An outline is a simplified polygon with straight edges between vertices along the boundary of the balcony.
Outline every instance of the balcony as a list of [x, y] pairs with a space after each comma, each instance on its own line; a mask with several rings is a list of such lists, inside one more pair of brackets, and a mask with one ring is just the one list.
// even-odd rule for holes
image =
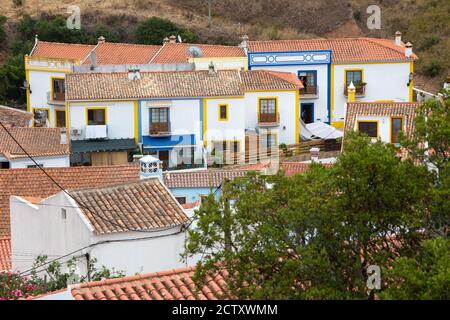
[[302, 98], [318, 98], [318, 90], [319, 92], [318, 86], [308, 86], [306, 87], [299, 90], [301, 91], [299, 91]]
[[169, 122], [157, 122], [153, 123], [150, 123], [149, 134], [149, 135], [154, 137], [157, 136], [161, 137], [164, 136], [169, 136], [171, 135], [170, 124]]
[[274, 127], [279, 126], [279, 120], [280, 118], [279, 113], [261, 113], [260, 115], [259, 113], [258, 126], [261, 127]]
[[85, 138], [88, 139], [106, 139], [108, 136], [108, 132], [107, 125], [89, 125], [87, 126], [86, 127], [85, 134]]
[[[356, 93], [356, 97], [364, 97], [365, 95], [366, 87], [366, 83], [362, 84], [355, 85]], [[344, 95], [347, 96], [348, 96], [348, 88], [346, 85], [344, 88]]]
[[50, 92], [47, 92], [47, 104], [52, 105], [65, 105], [65, 93], [53, 92], [53, 97], [52, 97]]

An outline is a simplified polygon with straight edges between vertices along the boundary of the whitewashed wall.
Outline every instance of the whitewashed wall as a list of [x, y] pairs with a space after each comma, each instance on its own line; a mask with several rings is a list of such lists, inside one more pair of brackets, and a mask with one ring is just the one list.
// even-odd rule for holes
[[409, 80], [410, 68], [410, 63], [387, 63], [385, 64], [366, 64], [334, 65], [334, 104], [333, 121], [343, 121], [345, 116], [345, 104], [348, 98], [344, 94], [345, 70], [362, 69], [364, 72], [363, 81], [367, 83], [365, 97], [356, 97], [356, 101], [371, 102], [383, 100], [392, 100], [398, 102], [408, 102], [410, 98], [410, 87], [406, 86]]
[[[378, 123], [378, 138], [380, 138], [383, 142], [387, 143], [391, 143], [391, 117], [373, 116], [359, 116], [356, 118], [354, 130], [358, 130], [358, 121], [377, 121]], [[404, 130], [405, 123], [403, 120], [403, 127], [402, 129]]]
[[259, 106], [258, 102], [258, 98], [277, 97], [278, 99], [278, 110], [280, 118], [280, 125], [270, 130], [278, 130], [278, 143], [292, 144], [296, 144], [296, 121], [299, 121], [296, 118], [296, 91], [280, 91], [278, 92], [249, 92], [245, 94], [245, 127], [251, 129], [256, 129], [258, 122], [258, 110]]
[[235, 70], [245, 69], [245, 71], [248, 67], [247, 57], [232, 57], [228, 58], [196, 58], [190, 59], [195, 65], [195, 70], [208, 70], [210, 64], [212, 61], [216, 70], [228, 70], [233, 69], [231, 70], [237, 69]]
[[[45, 157], [34, 157], [37, 163], [41, 165], [46, 168], [57, 167], [69, 167], [70, 165], [69, 155], [63, 155], [65, 156]], [[10, 168], [14, 169], [19, 168], [26, 168], [30, 165], [36, 165], [33, 161], [27, 158], [23, 158], [19, 159], [14, 159], [9, 161], [10, 164]], [[8, 160], [0, 156], [0, 161], [8, 161]]]
[[[134, 101], [126, 101], [122, 102], [87, 102], [83, 103], [79, 102], [69, 102], [70, 129], [82, 129], [85, 133], [86, 121], [86, 109], [91, 108], [106, 108], [107, 115], [108, 137], [110, 139], [117, 139], [134, 138]], [[72, 140], [81, 139], [84, 135], [84, 134], [79, 137], [71, 136]]]

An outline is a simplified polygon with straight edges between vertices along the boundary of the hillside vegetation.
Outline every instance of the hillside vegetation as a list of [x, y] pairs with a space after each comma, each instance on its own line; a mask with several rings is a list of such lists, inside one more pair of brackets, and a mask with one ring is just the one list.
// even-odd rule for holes
[[[17, 84], [22, 82], [21, 62], [24, 53], [29, 52], [36, 33], [41, 40], [54, 41], [95, 43], [98, 35], [104, 35], [109, 42], [161, 43], [164, 34], [179, 33], [188, 41], [197, 41], [206, 43], [237, 44], [242, 34], [247, 33], [251, 39], [286, 39], [320, 37], [346, 37], [365, 36], [393, 38], [395, 31], [399, 30], [403, 32], [403, 40], [414, 43], [414, 51], [421, 57], [417, 64], [417, 76], [434, 84], [432, 89], [437, 90], [450, 69], [450, 0], [337, 0], [333, 1], [323, 0], [254, 0], [250, 1], [234, 0], [212, 0], [212, 25], [208, 26], [208, 11], [207, 0], [0, 0], [0, 63], [5, 63], [0, 68], [0, 102], [14, 104], [24, 103], [22, 93], [17, 90]], [[366, 25], [368, 15], [366, 11], [368, 5], [378, 4], [382, 11], [382, 25], [380, 30], [369, 30]], [[71, 5], [78, 5], [81, 10], [81, 30], [66, 30], [64, 21], [69, 15], [67, 8]], [[157, 17], [166, 19], [150, 23], [144, 21], [151, 17]]]

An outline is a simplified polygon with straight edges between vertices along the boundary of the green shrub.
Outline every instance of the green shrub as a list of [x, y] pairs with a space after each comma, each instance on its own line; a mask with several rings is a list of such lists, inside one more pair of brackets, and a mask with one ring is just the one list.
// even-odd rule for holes
[[153, 17], [139, 23], [137, 27], [136, 27], [134, 39], [136, 43], [149, 44], [161, 44], [164, 38], [173, 35], [180, 35], [184, 42], [197, 42], [197, 36], [191, 31], [178, 26], [174, 23], [168, 20], [155, 17]]

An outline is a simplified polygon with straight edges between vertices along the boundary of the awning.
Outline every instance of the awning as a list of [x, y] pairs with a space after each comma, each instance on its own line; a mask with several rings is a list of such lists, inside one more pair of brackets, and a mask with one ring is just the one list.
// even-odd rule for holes
[[149, 150], [147, 149], [164, 150], [170, 150], [174, 148], [181, 147], [190, 147], [195, 146], [195, 134], [187, 134], [185, 135], [173, 135], [166, 137], [157, 137], [143, 136], [143, 148]]
[[71, 141], [71, 149], [72, 153], [82, 153], [101, 152], [124, 151], [131, 151], [137, 148], [136, 143], [134, 139], [108, 139], [104, 140], [79, 140]]

